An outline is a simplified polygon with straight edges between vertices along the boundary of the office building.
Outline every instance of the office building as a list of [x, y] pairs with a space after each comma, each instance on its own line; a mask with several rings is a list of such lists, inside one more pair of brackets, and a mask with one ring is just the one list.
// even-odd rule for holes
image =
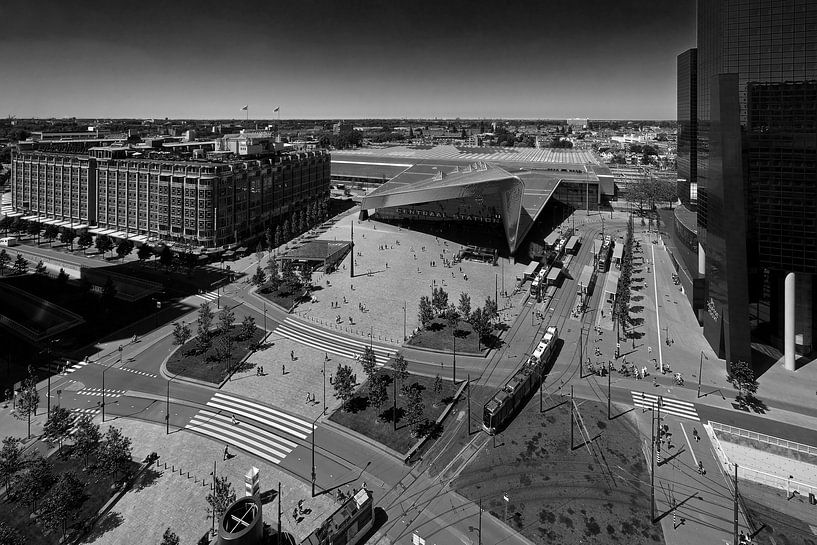
[[703, 323], [705, 337], [718, 354], [729, 362], [751, 360], [753, 340], [782, 350], [786, 368], [794, 370], [796, 355], [810, 353], [814, 343], [817, 258], [817, 85], [817, 4], [812, 0], [773, 2], [766, 0], [724, 0], [719, 2], [698, 0], [697, 89], [697, 154], [699, 267], [705, 279], [706, 301]]
[[42, 223], [77, 229], [88, 228], [92, 233], [130, 239], [136, 242], [158, 241], [173, 242], [181, 246], [212, 248], [246, 241], [293, 212], [329, 198], [330, 156], [324, 151], [277, 153], [251, 158], [216, 160], [209, 159], [143, 158], [141, 153], [127, 146], [101, 146], [80, 154], [28, 151], [15, 154], [12, 160], [11, 193], [13, 208], [17, 214]]
[[697, 134], [697, 49], [692, 48], [679, 55], [677, 61], [677, 192], [680, 200], [684, 205], [697, 204], [697, 151], [695, 146]]

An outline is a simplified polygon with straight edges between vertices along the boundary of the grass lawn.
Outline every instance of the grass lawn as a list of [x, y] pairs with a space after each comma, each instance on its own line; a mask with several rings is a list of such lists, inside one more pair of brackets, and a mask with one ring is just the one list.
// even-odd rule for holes
[[[416, 443], [417, 438], [411, 436], [409, 423], [405, 419], [408, 398], [400, 395], [400, 388], [398, 383], [397, 414], [397, 431], [395, 432], [391, 417], [393, 406], [393, 386], [390, 373], [382, 373], [389, 377], [388, 398], [379, 411], [368, 404], [367, 393], [368, 381], [359, 387], [355, 396], [348, 403], [349, 411], [337, 410], [330, 416], [331, 420], [368, 437], [400, 453], [405, 453]], [[447, 405], [442, 400], [454, 395], [455, 390], [449, 381], [444, 382], [443, 389], [439, 395], [433, 392], [434, 378], [411, 375], [407, 380], [408, 384], [418, 383], [423, 389], [423, 397], [425, 405], [425, 417], [431, 421], [436, 420]]]
[[[248, 339], [240, 338], [240, 327], [235, 325], [228, 333], [216, 332], [213, 337], [211, 346], [204, 355], [198, 352], [198, 341], [194, 337], [174, 352], [167, 364], [168, 372], [174, 374], [218, 384], [227, 377], [229, 370], [237, 365], [250, 351], [250, 347], [263, 339], [265, 332], [257, 326], [252, 337]], [[234, 340], [232, 354], [228, 361], [217, 361], [215, 355], [219, 340], [223, 335], [230, 335]]]
[[300, 296], [295, 294], [287, 293], [282, 294], [278, 292], [263, 292], [261, 289], [256, 292], [261, 296], [285, 309], [289, 310], [300, 298]]
[[[539, 414], [539, 401], [535, 395], [507, 429], [496, 437], [496, 448], [489, 442], [453, 483], [457, 491], [475, 502], [482, 498], [483, 506], [495, 516], [536, 543], [597, 543], [648, 544], [664, 542], [661, 526], [649, 524], [649, 475], [647, 465], [639, 448], [641, 443], [634, 424], [626, 416], [608, 422], [605, 405], [588, 401], [580, 404], [581, 415], [591, 437], [598, 436], [591, 445], [592, 455], [582, 444], [582, 436], [577, 430], [574, 448], [570, 445], [569, 406], [555, 406], [543, 414]], [[503, 494], [508, 494], [510, 502], [504, 502]]]
[[[82, 471], [82, 459], [67, 457], [72, 447], [64, 445], [63, 449], [64, 457], [56, 453], [49, 459], [53, 468], [52, 472], [55, 477], [67, 471], [74, 471], [80, 481], [84, 483], [84, 491], [86, 498], [77, 511], [72, 512], [67, 524], [67, 534], [71, 534], [72, 530], [77, 530], [101, 508], [111, 497], [113, 492], [110, 488], [115, 479], [107, 475], [98, 475]], [[0, 519], [16, 529], [22, 536], [25, 543], [48, 544], [57, 544], [62, 536], [62, 532], [52, 532], [48, 535], [44, 534], [45, 529], [41, 525], [33, 523], [34, 519], [29, 518], [31, 511], [30, 506], [20, 502], [6, 503], [0, 511]], [[140, 465], [132, 461], [131, 471], [135, 471]], [[89, 467], [96, 461], [90, 456]]]
[[[417, 347], [441, 350], [451, 352], [453, 348], [452, 328], [443, 319], [436, 319], [427, 327], [422, 329], [409, 340], [408, 345]], [[478, 343], [477, 334], [468, 322], [460, 321], [457, 327], [456, 336], [456, 353], [471, 354], [477, 354], [486, 348], [484, 343]]]

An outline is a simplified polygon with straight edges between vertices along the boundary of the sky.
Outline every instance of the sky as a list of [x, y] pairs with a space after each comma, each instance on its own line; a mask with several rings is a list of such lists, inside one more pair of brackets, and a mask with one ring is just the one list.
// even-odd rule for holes
[[513, 118], [676, 119], [676, 56], [695, 44], [695, 0], [545, 0], [506, 2], [426, 0], [397, 1], [311, 0], [274, 1], [142, 0], [138, 2], [66, 0], [3, 0], [0, 4], [0, 59], [0, 116], [119, 118], [244, 118], [243, 105], [249, 105], [249, 118], [272, 119], [278, 106], [281, 118]]

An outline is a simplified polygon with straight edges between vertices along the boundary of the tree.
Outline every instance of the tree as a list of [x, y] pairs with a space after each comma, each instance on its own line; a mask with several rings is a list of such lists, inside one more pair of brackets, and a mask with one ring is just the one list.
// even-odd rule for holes
[[12, 478], [18, 471], [22, 469], [24, 460], [22, 454], [23, 452], [21, 447], [22, 439], [10, 436], [3, 438], [2, 445], [0, 449], [0, 479], [7, 488]]
[[393, 360], [393, 380], [400, 383], [401, 391], [406, 384], [405, 382], [409, 376], [408, 370], [408, 364], [402, 354], [397, 354]]
[[105, 434], [103, 440], [100, 444], [98, 451], [98, 471], [116, 478], [119, 473], [127, 472], [131, 462], [131, 440], [122, 434], [121, 429], [113, 427], [110, 427]]
[[73, 454], [83, 458], [83, 468], [87, 467], [88, 463], [88, 457], [94, 454], [97, 450], [99, 446], [101, 438], [101, 434], [99, 426], [93, 422], [88, 414], [78, 420], [76, 432], [73, 437], [74, 441], [74, 445]]
[[274, 235], [274, 248], [278, 248], [282, 243], [282, 231], [280, 223], [279, 225], [276, 225], [276, 227]]
[[376, 374], [369, 379], [368, 388], [368, 399], [370, 404], [376, 409], [376, 413], [379, 415], [382, 407], [388, 398], [388, 376], [381, 374]]
[[105, 235], [97, 235], [95, 242], [95, 246], [104, 256], [107, 252], [112, 250], [114, 246], [113, 241], [109, 236]]
[[16, 274], [25, 274], [28, 270], [29, 263], [23, 256], [23, 255], [18, 253], [13, 267]]
[[419, 304], [419, 308], [418, 317], [421, 324], [423, 328], [427, 327], [434, 319], [434, 315], [432, 305], [428, 297], [426, 296], [421, 296]]
[[253, 284], [257, 286], [261, 286], [265, 284], [267, 279], [264, 270], [257, 266], [256, 271], [251, 280]]
[[223, 335], [218, 338], [215, 349], [215, 356], [218, 361], [224, 362], [229, 365], [233, 350], [234, 347], [232, 338], [228, 335]]
[[47, 269], [44, 264], [42, 260], [41, 260], [35, 265], [34, 272], [37, 274], [41, 274], [43, 275], [47, 273]]
[[134, 247], [134, 243], [129, 240], [121, 240], [116, 247], [116, 252], [120, 259], [125, 259], [123, 258], [128, 255], [133, 252]]
[[26, 545], [26, 541], [20, 533], [14, 528], [9, 525], [4, 521], [0, 521], [0, 545]]
[[51, 410], [44, 426], [43, 431], [46, 437], [46, 441], [50, 446], [58, 442], [60, 452], [62, 444], [72, 425], [72, 418], [70, 412], [64, 408], [59, 406]]
[[29, 461], [26, 471], [14, 478], [11, 487], [14, 491], [14, 496], [20, 499], [31, 508], [32, 512], [36, 511], [36, 504], [40, 497], [50, 488], [54, 481], [51, 463], [38, 454], [36, 457]]
[[442, 379], [438, 373], [435, 378], [433, 385], [433, 390], [436, 396], [438, 396], [442, 393], [444, 384]]
[[352, 397], [354, 393], [354, 388], [357, 381], [356, 376], [348, 365], [339, 364], [335, 374], [333, 386], [335, 391], [334, 396], [342, 401], [342, 410], [347, 411], [347, 403]]
[[285, 221], [283, 225], [282, 232], [282, 236], [284, 241], [287, 242], [291, 239], [291, 232], [290, 223], [288, 219]]
[[93, 237], [91, 233], [87, 231], [83, 231], [78, 237], [77, 244], [81, 250], [85, 251], [89, 247], [93, 244]]
[[371, 347], [365, 346], [362, 354], [360, 357], [360, 361], [364, 372], [369, 380], [371, 381], [377, 369], [375, 353]]
[[241, 323], [241, 337], [244, 339], [250, 339], [254, 334], [256, 329], [255, 320], [252, 316], [246, 315], [243, 319]]
[[225, 306], [218, 314], [218, 318], [220, 325], [220, 329], [224, 332], [229, 332], [235, 322], [235, 315], [232, 310]]
[[11, 227], [13, 231], [19, 235], [28, 231], [28, 221], [23, 219], [21, 217], [17, 217], [13, 222]]
[[484, 313], [487, 314], [489, 322], [491, 322], [498, 317], [498, 306], [496, 301], [488, 297], [485, 302], [483, 310]]
[[59, 236], [60, 243], [66, 244], [71, 246], [71, 250], [73, 250], [74, 239], [77, 237], [76, 233], [73, 229], [67, 228], [63, 228]]
[[161, 545], [180, 545], [180, 540], [178, 536], [168, 527], [163, 534], [162, 539]]
[[173, 261], [173, 253], [171, 249], [167, 246], [163, 246], [159, 254], [159, 260], [160, 264], [164, 266], [167, 269], [172, 265]]
[[460, 296], [458, 309], [460, 313], [464, 320], [468, 320], [471, 314], [471, 303], [470, 296], [463, 292]]
[[38, 244], [39, 246], [39, 241], [41, 226], [40, 224], [34, 221], [30, 221], [28, 224], [28, 228], [27, 230], [29, 235], [38, 237]]
[[65, 272], [63, 268], [60, 268], [60, 270], [57, 276], [57, 280], [60, 285], [65, 285], [69, 279], [69, 275]]
[[742, 360], [731, 363], [727, 379], [734, 387], [738, 389], [738, 398], [743, 399], [750, 398], [757, 390], [759, 385], [755, 378], [754, 372], [751, 364]]
[[183, 346], [189, 339], [191, 335], [191, 331], [189, 326], [183, 322], [176, 322], [173, 329], [174, 345]]
[[137, 258], [143, 263], [153, 255], [152, 249], [146, 244], [142, 244], [137, 251]]
[[472, 312], [470, 322], [474, 330], [477, 334], [478, 342], [478, 348], [481, 348], [480, 343], [484, 341], [490, 333], [491, 329], [490, 319], [487, 313], [481, 308], [478, 307]]
[[279, 280], [279, 268], [277, 260], [271, 255], [268, 259], [267, 264], [266, 271], [269, 278], [270, 282]]
[[231, 504], [236, 501], [236, 494], [226, 476], [219, 476], [214, 481], [214, 490], [207, 495], [206, 499], [211, 508], [219, 519]]
[[268, 227], [265, 231], [265, 235], [264, 239], [268, 249], [272, 251], [274, 247], [274, 233], [271, 227]]
[[455, 336], [460, 319], [459, 313], [453, 305], [452, 305], [447, 308], [445, 315], [445, 319], [448, 324], [452, 329], [452, 336]]
[[432, 306], [438, 313], [444, 311], [448, 306], [448, 295], [446, 291], [441, 287], [437, 288], [434, 288], [432, 292]]
[[422, 391], [418, 384], [416, 383], [409, 388], [408, 398], [408, 418], [411, 425], [411, 432], [413, 436], [418, 437], [424, 415], [425, 407], [423, 401]]
[[11, 259], [5, 249], [0, 249], [0, 274], [1, 272], [4, 276], [4, 272], [9, 263], [10, 263]]
[[40, 398], [37, 388], [37, 382], [32, 372], [24, 382], [18, 396], [16, 416], [20, 419], [28, 418], [28, 435], [30, 438], [31, 415], [35, 413], [39, 404]]
[[312, 268], [308, 265], [304, 265], [301, 271], [301, 279], [302, 285], [306, 287], [307, 289], [311, 289], [313, 274]]
[[59, 234], [59, 228], [55, 225], [47, 225], [44, 230], [44, 236], [48, 241], [50, 246], [55, 238], [57, 238]]
[[208, 302], [203, 302], [199, 308], [197, 320], [197, 334], [199, 345], [203, 353], [210, 346], [211, 336], [210, 328], [212, 324], [213, 317], [213, 313]]
[[83, 491], [83, 484], [72, 470], [62, 474], [44, 499], [41, 519], [45, 527], [51, 530], [56, 530], [62, 527], [63, 539], [65, 539], [67, 521], [72, 512], [79, 509], [87, 497]]

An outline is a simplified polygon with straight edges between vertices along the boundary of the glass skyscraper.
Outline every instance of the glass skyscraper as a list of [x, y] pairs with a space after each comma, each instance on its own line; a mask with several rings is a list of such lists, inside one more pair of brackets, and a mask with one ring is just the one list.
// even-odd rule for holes
[[691, 201], [697, 201], [697, 151], [696, 147], [697, 133], [697, 49], [693, 48], [686, 51], [677, 57], [677, 119], [678, 123], [677, 132], [677, 188], [678, 196], [683, 204], [689, 205]]
[[782, 350], [787, 368], [794, 369], [795, 354], [811, 352], [813, 345], [817, 291], [813, 288], [817, 269], [817, 3], [813, 0], [698, 0], [696, 177], [698, 202], [699, 255], [706, 280], [706, 307], [703, 316], [704, 334], [718, 355], [729, 362], [752, 359], [751, 344], [753, 339]]

